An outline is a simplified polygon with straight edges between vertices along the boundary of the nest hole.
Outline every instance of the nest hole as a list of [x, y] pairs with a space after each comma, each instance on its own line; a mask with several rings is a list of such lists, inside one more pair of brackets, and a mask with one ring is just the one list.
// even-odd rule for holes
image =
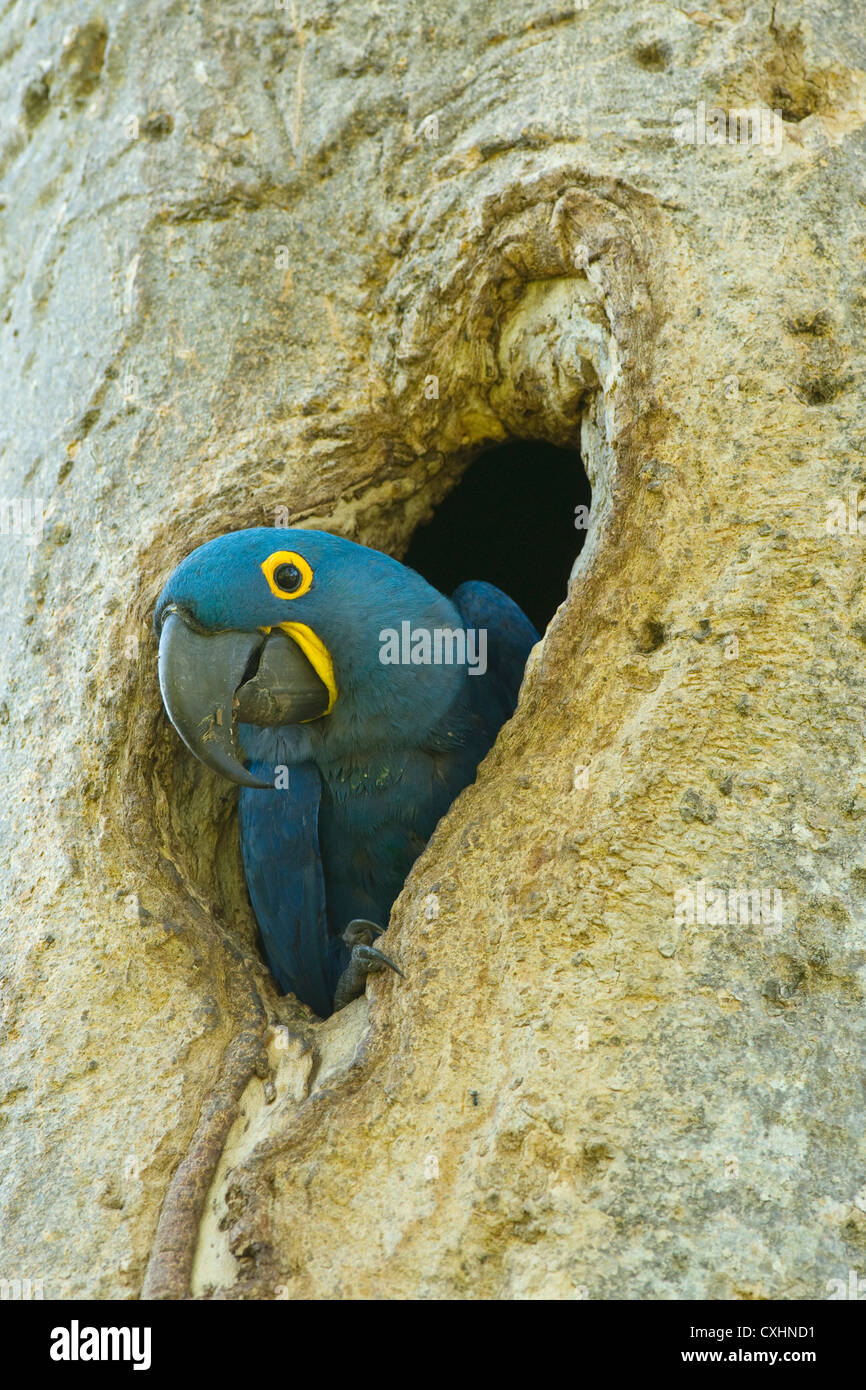
[[541, 633], [565, 597], [571, 568], [583, 545], [591, 504], [591, 488], [577, 451], [538, 440], [512, 440], [483, 451], [469, 466], [458, 483], [438, 507], [431, 521], [417, 529], [402, 560], [446, 595], [466, 580], [484, 580], [499, 587], [518, 603]]

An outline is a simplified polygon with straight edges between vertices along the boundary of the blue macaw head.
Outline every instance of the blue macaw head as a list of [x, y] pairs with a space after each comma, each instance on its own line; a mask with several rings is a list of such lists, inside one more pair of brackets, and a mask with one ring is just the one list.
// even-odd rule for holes
[[461, 675], [453, 666], [382, 665], [382, 631], [399, 629], [403, 621], [427, 628], [460, 626], [456, 608], [416, 573], [382, 553], [318, 530], [256, 528], [223, 535], [193, 551], [174, 569], [157, 602], [154, 623], [160, 642], [160, 685], [167, 712], [187, 746], [204, 763], [233, 780], [251, 786], [267, 786], [242, 766], [236, 738], [236, 723], [282, 728], [303, 723], [313, 726], [340, 751], [415, 733], [448, 708]]

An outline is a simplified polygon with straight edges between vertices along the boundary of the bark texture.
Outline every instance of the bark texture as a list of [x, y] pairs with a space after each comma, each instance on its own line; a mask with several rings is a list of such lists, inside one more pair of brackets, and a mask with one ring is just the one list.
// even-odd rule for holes
[[[2, 535], [2, 845], [1, 1278], [43, 1279], [46, 1297], [809, 1298], [866, 1262], [866, 1145], [863, 1134], [866, 955], [866, 588], [857, 494], [866, 495], [864, 412], [866, 34], [859, 0], [767, 3], [530, 5], [300, 0], [295, 4], [54, 3], [8, 8], [2, 19], [2, 494], [11, 523]], [[237, 851], [234, 793], [192, 762], [161, 715], [149, 616], [165, 576], [188, 549], [228, 529], [275, 522], [323, 525], [397, 554], [482, 445], [511, 437], [580, 445], [594, 491], [591, 530], [567, 598], [530, 663], [517, 714], [414, 868], [385, 939], [409, 979], [377, 978], [356, 1004], [323, 1025], [275, 992], [259, 959]], [[778, 112], [778, 142], [691, 144], [675, 138], [677, 112], [760, 106]], [[700, 908], [699, 886], [764, 894], [781, 912], [758, 922]], [[25, 534], [26, 503], [43, 498], [45, 526]]]

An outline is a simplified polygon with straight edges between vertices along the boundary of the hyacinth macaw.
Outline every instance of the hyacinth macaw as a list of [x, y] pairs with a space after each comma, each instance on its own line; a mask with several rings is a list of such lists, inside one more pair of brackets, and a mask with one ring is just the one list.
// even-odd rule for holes
[[246, 881], [269, 967], [282, 992], [292, 992], [323, 1018], [362, 992], [368, 972], [395, 964], [373, 945], [415, 859], [452, 801], [468, 783], [514, 708], [527, 656], [539, 635], [517, 605], [491, 584], [468, 581], [447, 599], [412, 570], [384, 554], [322, 531], [257, 527], [224, 535], [196, 549], [174, 569], [157, 603], [154, 622], [159, 641], [159, 678], [166, 711], [185, 744], [207, 767], [240, 784], [239, 827]]

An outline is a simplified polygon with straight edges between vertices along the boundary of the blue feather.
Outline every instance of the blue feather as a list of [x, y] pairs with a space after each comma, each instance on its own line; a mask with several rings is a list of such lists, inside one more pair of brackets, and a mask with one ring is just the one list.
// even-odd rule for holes
[[[303, 763], [290, 768], [288, 789], [262, 790], [241, 788], [239, 796], [240, 841], [247, 885], [268, 964], [281, 992], [293, 992], [321, 1016], [328, 1015], [341, 966], [328, 934], [324, 878], [318, 838], [318, 819], [322, 780], [313, 763]], [[270, 765], [255, 760], [250, 767], [257, 775], [270, 775]]]

